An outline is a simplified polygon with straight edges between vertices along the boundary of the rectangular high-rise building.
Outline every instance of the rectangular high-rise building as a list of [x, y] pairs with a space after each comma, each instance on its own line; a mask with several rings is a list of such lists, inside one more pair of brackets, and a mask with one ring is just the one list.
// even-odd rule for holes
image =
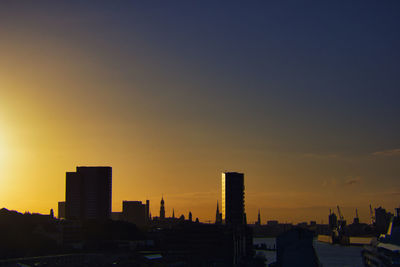
[[222, 219], [225, 224], [234, 225], [241, 225], [245, 224], [244, 193], [244, 174], [235, 172], [223, 172], [222, 175]]
[[82, 215], [82, 201], [83, 195], [82, 180], [76, 172], [66, 172], [66, 185], [65, 208], [65, 212], [66, 219], [81, 219]]
[[122, 220], [130, 222], [135, 224], [140, 227], [144, 226], [147, 224], [148, 220], [146, 216], [147, 214], [147, 205], [142, 203], [141, 201], [123, 201], [123, 203]]
[[107, 219], [111, 217], [112, 178], [112, 167], [77, 167], [75, 172], [66, 172], [66, 219], [76, 219], [80, 220], [93, 219]]

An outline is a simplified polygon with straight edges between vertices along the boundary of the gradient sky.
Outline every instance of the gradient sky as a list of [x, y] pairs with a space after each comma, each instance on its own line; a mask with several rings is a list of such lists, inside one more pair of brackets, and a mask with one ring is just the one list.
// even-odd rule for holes
[[0, 207], [22, 211], [47, 213], [65, 198], [65, 171], [74, 171], [77, 165], [108, 165], [113, 167], [113, 211], [122, 210], [122, 200], [151, 200], [152, 215], [158, 215], [161, 195], [165, 198], [167, 216], [191, 212], [202, 221], [215, 220], [216, 201], [221, 199], [221, 172], [227, 170], [245, 172], [246, 210], [249, 223], [256, 220], [257, 210], [261, 209], [262, 221], [276, 219], [294, 222], [313, 219], [327, 223], [328, 210], [339, 204], [348, 220], [352, 220], [357, 206], [363, 222], [369, 219], [368, 205], [383, 206], [392, 211], [400, 202], [400, 1], [255, 1], [251, 3], [215, 1], [150, 1], [140, 4], [123, 1], [94, 2], [84, 1], [0, 1]]

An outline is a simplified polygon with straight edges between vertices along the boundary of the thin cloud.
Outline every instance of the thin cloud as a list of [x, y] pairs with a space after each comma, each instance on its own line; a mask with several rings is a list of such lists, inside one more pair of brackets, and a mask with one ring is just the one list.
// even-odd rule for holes
[[345, 181], [345, 185], [352, 185], [359, 184], [361, 181], [362, 180], [361, 177], [352, 177], [350, 178]]
[[336, 187], [338, 182], [337, 179], [333, 178], [329, 180], [324, 180], [322, 184], [323, 187], [328, 187], [333, 188], [331, 187]]
[[398, 149], [394, 149], [379, 151], [372, 153], [372, 155], [377, 156], [400, 156], [400, 148], [396, 148]]

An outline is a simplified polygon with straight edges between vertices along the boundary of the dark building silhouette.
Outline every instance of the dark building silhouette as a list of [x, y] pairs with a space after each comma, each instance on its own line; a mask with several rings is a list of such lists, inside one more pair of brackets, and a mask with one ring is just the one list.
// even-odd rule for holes
[[382, 234], [386, 233], [391, 219], [393, 215], [392, 213], [386, 211], [384, 208], [380, 207], [375, 209], [375, 217], [376, 229], [378, 234]]
[[165, 219], [165, 209], [163, 197], [162, 197], [160, 205], [160, 219]]
[[226, 172], [222, 174], [222, 219], [225, 224], [236, 225], [241, 225], [245, 224], [244, 203], [244, 174], [235, 172]]
[[215, 224], [221, 224], [222, 222], [222, 215], [219, 210], [219, 205], [217, 200], [216, 216]]
[[[146, 204], [142, 204], [142, 202], [140, 201], [123, 201], [123, 203], [122, 220], [130, 222], [135, 224], [140, 227], [145, 226], [148, 222], [148, 218], [147, 216], [148, 212], [148, 208]], [[148, 201], [145, 202], [148, 203]]]
[[66, 175], [66, 203], [66, 219], [79, 219], [82, 217], [83, 209], [83, 183], [76, 172], [67, 172]]
[[150, 216], [151, 218], [150, 211], [150, 200], [146, 200], [146, 223], [147, 223], [151, 220]]
[[193, 221], [192, 214], [189, 210], [188, 220], [191, 222]]
[[66, 172], [66, 219], [86, 220], [99, 219], [106, 219], [111, 218], [112, 177], [112, 167], [77, 167], [75, 172]]
[[331, 212], [331, 209], [330, 212], [328, 220], [329, 222], [329, 227], [331, 230], [337, 228], [338, 224], [338, 222], [337, 217], [335, 213]]
[[258, 210], [258, 216], [257, 220], [256, 225], [259, 225], [260, 227], [261, 223], [261, 219], [260, 210]]
[[276, 242], [277, 255], [276, 258], [277, 262], [270, 266], [277, 266], [284, 267], [282, 266], [300, 267], [304, 266], [313, 267], [320, 267], [321, 265], [318, 259], [317, 255], [313, 246], [313, 242], [314, 234], [312, 231], [302, 228], [295, 228], [283, 233], [277, 237]]
[[280, 223], [276, 220], [270, 220], [265, 223], [267, 224], [261, 224], [259, 225], [257, 221], [253, 227], [252, 227], [254, 232], [254, 236], [259, 237], [276, 237], [281, 234], [295, 227], [291, 224], [287, 223]]
[[241, 261], [247, 257], [251, 257], [253, 251], [252, 238], [252, 230], [246, 224], [246, 217], [244, 205], [244, 174], [235, 172], [224, 172], [222, 175], [222, 220], [226, 228], [232, 231], [233, 244], [234, 245], [232, 266], [239, 266]]
[[64, 219], [65, 217], [65, 201], [61, 201], [63, 202], [58, 202], [58, 219]]
[[232, 264], [235, 249], [232, 230], [228, 229], [221, 225], [196, 223], [191, 223], [182, 219], [180, 223], [171, 225], [170, 227], [160, 228], [154, 232], [155, 236], [159, 239], [155, 241], [158, 244], [163, 244], [162, 250], [167, 251], [169, 255], [171, 255], [176, 262], [180, 262], [175, 266], [236, 266]]
[[111, 215], [111, 219], [115, 221], [119, 221], [122, 220], [122, 212], [112, 212]]
[[269, 220], [268, 222], [267, 220], [267, 225], [270, 226], [278, 226], [279, 224], [280, 223], [276, 220]]

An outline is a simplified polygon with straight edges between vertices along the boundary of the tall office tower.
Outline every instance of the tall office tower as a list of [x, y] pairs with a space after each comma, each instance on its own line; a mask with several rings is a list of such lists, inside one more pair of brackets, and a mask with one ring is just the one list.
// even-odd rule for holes
[[89, 219], [106, 219], [111, 218], [111, 208], [112, 186], [112, 167], [77, 167], [75, 172], [66, 172], [66, 219], [76, 219], [80, 220]]
[[160, 219], [165, 219], [165, 209], [163, 197], [162, 198], [160, 208]]
[[83, 192], [82, 179], [78, 176], [77, 172], [66, 172], [66, 186], [65, 209], [65, 219], [82, 219], [82, 212]]
[[232, 225], [245, 225], [244, 204], [244, 174], [235, 172], [226, 172], [222, 174], [222, 219], [225, 224]]

